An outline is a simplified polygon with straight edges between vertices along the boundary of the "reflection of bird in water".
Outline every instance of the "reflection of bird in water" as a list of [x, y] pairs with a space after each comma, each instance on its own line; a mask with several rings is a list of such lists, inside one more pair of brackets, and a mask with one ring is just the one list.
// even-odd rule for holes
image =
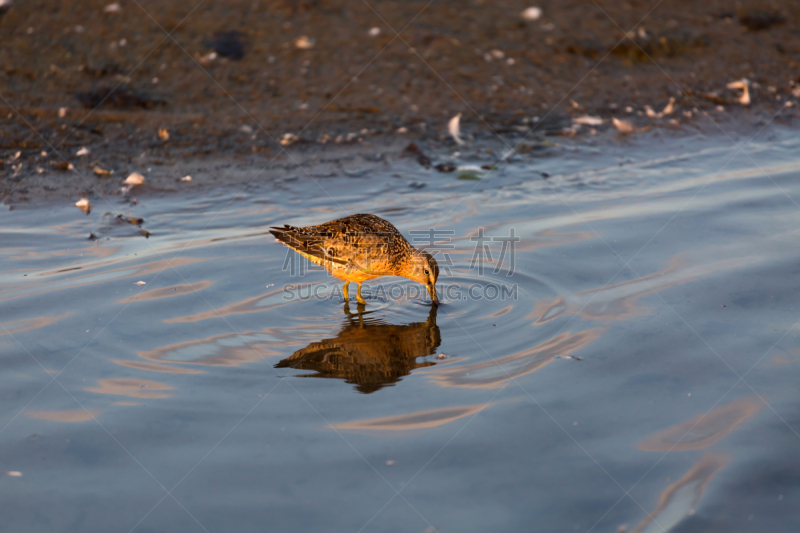
[[361, 295], [361, 282], [384, 276], [402, 276], [426, 286], [434, 304], [438, 305], [435, 287], [439, 272], [435, 259], [427, 252], [413, 248], [397, 229], [389, 222], [371, 214], [357, 214], [314, 226], [296, 227], [286, 225], [282, 228], [273, 227], [269, 230], [277, 239], [313, 262], [322, 266], [332, 275], [344, 281], [343, 291], [345, 300], [349, 299], [348, 288], [351, 281], [358, 283], [357, 299], [360, 304], [366, 304]]
[[345, 303], [345, 311], [348, 317], [342, 329], [335, 338], [322, 340], [311, 344], [276, 364], [274, 368], [291, 368], [316, 371], [318, 373], [300, 376], [337, 378], [356, 385], [356, 389], [363, 393], [371, 393], [396, 382], [416, 368], [430, 366], [436, 363], [429, 361], [417, 363], [416, 358], [434, 354], [441, 343], [440, 331], [436, 323], [437, 306], [432, 306], [427, 321], [403, 325], [388, 324], [378, 320], [365, 319], [362, 313], [365, 306], [359, 305], [358, 314], [350, 314], [349, 306]]

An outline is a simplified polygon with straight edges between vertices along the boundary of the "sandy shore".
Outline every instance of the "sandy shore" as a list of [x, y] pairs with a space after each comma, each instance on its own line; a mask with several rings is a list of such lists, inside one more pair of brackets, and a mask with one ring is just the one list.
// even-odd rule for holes
[[[231, 1], [177, 2], [172, 0], [110, 3], [105, 1], [16, 1], [0, 18], [6, 45], [0, 50], [1, 196], [10, 205], [45, 197], [118, 193], [123, 179], [132, 171], [144, 174], [155, 191], [181, 190], [180, 178], [190, 174], [195, 185], [236, 183], [282, 175], [299, 165], [315, 167], [363, 158], [420, 157], [404, 149], [412, 142], [434, 163], [458, 147], [448, 132], [448, 121], [461, 112], [461, 136], [494, 153], [517, 143], [521, 151], [546, 150], [554, 137], [567, 136], [574, 142], [619, 141], [614, 119], [628, 121], [635, 134], [662, 129], [720, 134], [730, 129], [756, 128], [769, 122], [793, 124], [798, 108], [789, 106], [800, 97], [800, 41], [797, 37], [800, 3], [755, 1], [661, 2], [540, 2], [540, 17], [522, 16], [531, 3], [510, 0], [458, 2]], [[745, 79], [750, 103], [744, 103], [742, 90], [727, 85]]]

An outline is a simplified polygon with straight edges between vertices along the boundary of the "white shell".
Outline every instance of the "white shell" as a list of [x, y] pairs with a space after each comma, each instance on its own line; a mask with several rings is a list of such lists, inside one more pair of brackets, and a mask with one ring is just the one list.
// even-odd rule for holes
[[631, 121], [623, 119], [612, 118], [613, 123], [618, 130], [622, 133], [632, 133], [635, 131], [635, 127]]
[[85, 198], [81, 198], [78, 202], [75, 203], [75, 206], [84, 211], [88, 213], [89, 213], [91, 209], [91, 205], [89, 200]]
[[749, 105], [751, 101], [749, 93], [749, 82], [746, 78], [738, 81], [730, 82], [725, 86], [729, 89], [738, 89], [742, 90], [742, 94], [738, 100], [740, 104], [745, 105]]
[[299, 36], [294, 42], [296, 48], [300, 49], [304, 49], [304, 50], [313, 48], [315, 41], [307, 36]]
[[528, 7], [521, 13], [521, 17], [525, 20], [529, 21], [533, 21], [537, 20], [541, 17], [542, 13], [542, 9], [538, 7]]
[[585, 115], [583, 116], [577, 117], [573, 119], [573, 122], [578, 124], [590, 126], [596, 126], [604, 124], [603, 118], [594, 116]]
[[130, 186], [135, 186], [143, 184], [145, 180], [144, 176], [136, 172], [133, 172], [125, 179], [124, 184]]
[[463, 114], [459, 113], [450, 120], [448, 124], [448, 130], [450, 134], [453, 138], [457, 144], [461, 145], [465, 143], [460, 137], [460, 119]]

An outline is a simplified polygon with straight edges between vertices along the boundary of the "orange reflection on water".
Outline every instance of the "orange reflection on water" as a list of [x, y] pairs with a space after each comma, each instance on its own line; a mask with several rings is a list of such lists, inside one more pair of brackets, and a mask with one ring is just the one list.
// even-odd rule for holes
[[[172, 259], [161, 259], [145, 263], [135, 264], [133, 260], [128, 262], [130, 264], [121, 263], [114, 261], [99, 262], [94, 264], [72, 269], [65, 269], [61, 267], [57, 270], [41, 272], [38, 276], [48, 276], [73, 270], [77, 271], [80, 270], [84, 271], [94, 270], [107, 264], [116, 264], [121, 266], [111, 270], [107, 270], [102, 273], [106, 274], [131, 270], [136, 270], [128, 275], [120, 276], [123, 278], [157, 273], [168, 268], [173, 268], [207, 261], [214, 258], [177, 257]], [[95, 273], [86, 272], [72, 279], [79, 279], [95, 275]]]
[[[258, 306], [259, 302], [272, 296], [282, 293], [284, 289], [279, 289], [255, 296], [214, 309], [207, 311], [184, 316], [177, 317], [165, 320], [164, 323], [188, 323], [240, 314], [244, 314], [256, 312], [261, 312], [277, 308], [285, 305], [291, 302], [285, 301], [270, 305]], [[317, 285], [324, 282], [320, 281], [310, 285]]]
[[719, 407], [704, 415], [699, 415], [691, 419], [665, 429], [647, 438], [637, 445], [638, 449], [645, 451], [679, 451], [696, 450], [705, 448], [717, 442], [726, 436], [748, 419], [761, 410], [764, 404], [755, 397], [746, 397], [723, 406]]
[[313, 342], [277, 364], [274, 368], [290, 368], [315, 371], [315, 374], [305, 374], [300, 377], [314, 377], [344, 379], [347, 383], [355, 384], [358, 391], [364, 393], [372, 393], [386, 386], [391, 386], [416, 369], [433, 365], [431, 361], [417, 361], [418, 358], [434, 354], [441, 343], [441, 334], [436, 322], [437, 306], [431, 306], [427, 321], [407, 324], [391, 324], [378, 320], [365, 320], [361, 305], [357, 313], [351, 313], [347, 303], [344, 309], [347, 317], [336, 337]]
[[190, 284], [180, 284], [162, 288], [143, 291], [135, 295], [119, 300], [115, 303], [120, 304], [124, 304], [137, 301], [146, 301], [190, 294], [205, 289], [214, 284], [214, 281], [208, 280], [205, 280]]
[[[180, 342], [167, 345], [151, 350], [137, 352], [138, 357], [155, 363], [186, 364], [212, 366], [238, 366], [242, 364], [262, 361], [266, 357], [281, 355], [282, 352], [272, 349], [272, 345], [279, 345], [279, 349], [285, 346], [283, 341], [284, 333], [291, 328], [267, 328], [262, 331], [251, 331], [239, 333], [228, 333], [211, 336], [200, 339]], [[265, 342], [264, 338], [271, 339]]]
[[705, 455], [683, 476], [677, 481], [666, 488], [660, 496], [656, 510], [652, 513], [635, 528], [631, 533], [651, 533], [669, 531], [687, 516], [693, 514], [709, 483], [714, 476], [718, 472], [728, 464], [729, 458], [724, 455]]
[[749, 266], [762, 260], [757, 257], [739, 257], [691, 267], [681, 253], [669, 260], [666, 268], [645, 276], [607, 286], [581, 291], [568, 296], [560, 295], [551, 302], [539, 301], [527, 318], [536, 318], [534, 324], [541, 324], [561, 316], [577, 314], [585, 319], [625, 320], [650, 313], [650, 308], [639, 305], [638, 300], [653, 293], [713, 275], [718, 275], [721, 271]]
[[52, 316], [44, 316], [7, 322], [0, 324], [0, 336], [28, 331], [45, 327], [70, 316], [74, 313], [68, 312], [60, 315]]
[[[524, 232], [531, 237], [518, 241], [514, 248], [515, 252], [525, 252], [532, 251], [545, 247], [561, 246], [598, 238], [593, 231], [584, 230], [570, 231], [564, 231], [560, 228], [550, 227], [536, 231], [536, 226], [540, 227], [545, 224], [551, 225], [559, 220], [552, 217], [541, 217], [543, 218], [523, 219], [499, 222], [494, 224], [485, 225], [468, 232], [464, 237], [452, 238], [449, 242], [464, 241], [467, 246], [453, 251], [450, 255], [462, 255], [473, 254], [471, 239], [479, 237], [481, 228], [486, 236], [509, 235], [510, 228], [514, 227], [518, 232]], [[583, 225], [584, 221], [576, 223]], [[570, 225], [576, 225], [573, 221]], [[494, 263], [490, 259], [488, 263]]]
[[170, 398], [171, 394], [157, 391], [166, 391], [173, 390], [173, 387], [156, 381], [130, 378], [97, 379], [98, 387], [85, 387], [86, 391], [113, 395], [151, 399]]
[[368, 434], [386, 432], [409, 431], [427, 429], [441, 426], [467, 416], [477, 413], [486, 408], [495, 404], [493, 403], [450, 407], [421, 411], [405, 414], [346, 422], [332, 425], [335, 429], [344, 430], [352, 430]]
[[[93, 257], [102, 259], [113, 255], [122, 248], [119, 246], [99, 245], [96, 243], [88, 243], [82, 248], [77, 249], [71, 247], [66, 250], [51, 250], [36, 248], [2, 248], [3, 254], [8, 254], [7, 259], [14, 261], [51, 260], [57, 257], [65, 257], [69, 259], [73, 259], [78, 256], [82, 256], [82, 260], [64, 264], [60, 268], [68, 267], [70, 265], [84, 263], [86, 262], [85, 257]], [[63, 232], [64, 235], [74, 236], [74, 229], [69, 229]], [[6, 272], [15, 272], [13, 269]]]
[[95, 419], [102, 411], [98, 409], [77, 409], [73, 410], [41, 411], [26, 411], [25, 415], [37, 419], [59, 422], [74, 423], [84, 422]]
[[497, 318], [506, 314], [513, 310], [513, 304], [488, 315], [486, 315], [480, 318]]
[[154, 372], [178, 374], [192, 374], [203, 373], [203, 371], [199, 370], [173, 366], [162, 364], [143, 361], [131, 361], [114, 359], [113, 362], [125, 367]]
[[506, 356], [487, 360], [482, 362], [443, 368], [436, 367], [422, 371], [432, 375], [434, 381], [445, 387], [494, 388], [501, 386], [509, 380], [537, 371], [549, 363], [557, 356], [569, 355], [587, 346], [601, 336], [605, 330], [599, 329], [592, 329], [576, 333], [565, 332], [528, 349]]
[[787, 353], [781, 354], [777, 354], [771, 358], [769, 363], [767, 366], [773, 367], [778, 366], [794, 363], [800, 361], [800, 350], [794, 350]]
[[[98, 270], [107, 263], [121, 264], [111, 260], [94, 264], [76, 269], [80, 274], [70, 278], [61, 279], [56, 281], [48, 280], [44, 281], [28, 282], [0, 289], [0, 303], [18, 298], [34, 296], [38, 294], [49, 293], [59, 290], [68, 289], [72, 290], [77, 288], [95, 285], [132, 277], [140, 277], [159, 272], [170, 267], [174, 268], [207, 261], [211, 258], [187, 258], [179, 257], [171, 260], [161, 260], [139, 264], [129, 264], [113, 269], [104, 271]], [[58, 274], [58, 271], [41, 272], [37, 277]], [[77, 280], [89, 279], [89, 281], [77, 284]], [[110, 276], [115, 273], [121, 273], [118, 277]], [[99, 280], [90, 279], [99, 276]]]

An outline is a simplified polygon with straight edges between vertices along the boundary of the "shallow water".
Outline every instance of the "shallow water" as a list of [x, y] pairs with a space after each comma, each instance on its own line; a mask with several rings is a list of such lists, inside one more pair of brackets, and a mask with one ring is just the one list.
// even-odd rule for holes
[[[337, 173], [312, 179], [300, 173], [275, 183], [177, 196], [140, 195], [137, 206], [98, 199], [88, 217], [67, 203], [1, 213], [0, 346], [3, 356], [1, 433], [2, 471], [22, 473], [1, 477], [4, 531], [619, 531], [788, 531], [800, 528], [800, 398], [800, 348], [797, 341], [800, 222], [800, 141], [776, 130], [756, 139], [738, 154], [728, 138], [641, 139], [599, 148], [560, 147], [555, 157], [515, 161], [477, 182], [409, 165], [363, 163], [368, 173]], [[318, 223], [360, 211], [388, 218], [404, 233], [436, 227], [440, 262], [451, 261], [438, 280], [443, 305], [435, 310], [402, 279], [368, 284], [366, 308], [343, 304], [339, 286], [319, 270], [298, 275], [301, 265], [266, 233], [268, 225]], [[486, 241], [493, 261], [475, 260], [475, 238], [509, 236], [512, 227], [521, 240], [500, 260], [502, 241]], [[143, 217], [148, 239], [103, 212]]]

